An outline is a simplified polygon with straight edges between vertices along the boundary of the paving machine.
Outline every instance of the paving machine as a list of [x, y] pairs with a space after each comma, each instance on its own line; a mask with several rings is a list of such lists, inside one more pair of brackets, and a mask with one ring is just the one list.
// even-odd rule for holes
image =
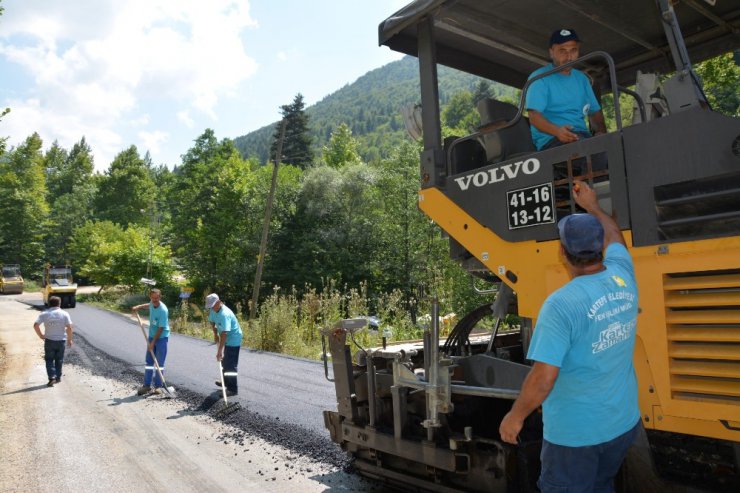
[[73, 279], [71, 266], [52, 266], [47, 264], [44, 269], [44, 274], [42, 282], [42, 291], [44, 304], [48, 305], [49, 297], [56, 296], [61, 298], [61, 308], [74, 308], [76, 305], [76, 297], [77, 285]]
[[20, 265], [16, 264], [4, 264], [0, 266], [1, 270], [0, 285], [0, 293], [5, 294], [20, 294], [23, 292], [24, 282], [21, 272]]
[[[447, 340], [440, 344], [437, 312], [422, 343], [363, 350], [351, 342], [363, 321], [347, 320], [325, 330], [337, 397], [337, 409], [323, 412], [331, 438], [354, 457], [355, 468], [366, 475], [412, 490], [514, 492], [536, 491], [542, 435], [541, 413], [535, 411], [526, 422], [517, 447], [501, 442], [497, 426], [517, 395], [531, 364], [525, 357], [543, 300], [569, 279], [558, 257], [557, 220], [578, 210], [570, 193], [575, 179], [586, 181], [596, 189], [602, 207], [616, 216], [634, 260], [640, 296], [635, 362], [643, 428], [618, 478], [621, 491], [740, 491], [740, 120], [717, 113], [710, 106], [689, 60], [699, 61], [740, 48], [740, 3], [736, 0], [485, 0], [416, 0], [379, 24], [379, 44], [419, 58], [421, 111], [423, 143], [420, 167], [419, 206], [449, 237], [451, 255], [472, 275], [497, 282], [495, 299], [460, 319]], [[471, 135], [442, 139], [437, 69], [440, 64], [521, 89], [524, 102], [530, 73], [549, 62], [547, 46], [550, 33], [558, 27], [575, 28], [583, 42], [582, 57], [572, 64], [591, 76], [597, 95], [613, 93], [616, 131], [536, 153], [521, 101], [518, 106], [490, 99], [477, 102], [482, 127]], [[618, 102], [622, 93], [631, 98], [636, 112], [631, 123], [623, 125]], [[522, 320], [519, 331], [500, 331], [502, 318], [515, 314]], [[470, 336], [486, 316], [495, 321], [486, 338]]]

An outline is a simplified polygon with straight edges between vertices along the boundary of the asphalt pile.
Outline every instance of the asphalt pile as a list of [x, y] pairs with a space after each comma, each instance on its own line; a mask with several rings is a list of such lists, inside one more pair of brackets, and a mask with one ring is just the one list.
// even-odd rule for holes
[[[176, 383], [168, 381], [168, 384], [176, 386], [176, 399], [187, 406], [177, 414], [192, 415], [207, 415], [215, 421], [229, 426], [216, 438], [225, 444], [238, 445], [245, 452], [250, 452], [249, 446], [254, 444], [254, 438], [257, 437], [271, 444], [278, 445], [288, 450], [294, 455], [291, 460], [284, 461], [282, 467], [296, 470], [296, 474], [318, 474], [308, 465], [303, 468], [299, 459], [305, 458], [350, 472], [351, 468], [350, 457], [327, 437], [293, 424], [283, 422], [279, 418], [264, 415], [250, 410], [248, 401], [242, 403], [242, 409], [224, 417], [218, 417], [217, 413], [222, 409], [221, 393], [217, 390], [207, 396], [177, 387]], [[65, 365], [70, 364], [84, 367], [93, 374], [125, 383], [135, 387], [141, 385], [143, 372], [128, 363], [107, 354], [92, 346], [81, 335], [75, 335], [75, 347], [65, 354]], [[267, 477], [270, 471], [259, 471]]]

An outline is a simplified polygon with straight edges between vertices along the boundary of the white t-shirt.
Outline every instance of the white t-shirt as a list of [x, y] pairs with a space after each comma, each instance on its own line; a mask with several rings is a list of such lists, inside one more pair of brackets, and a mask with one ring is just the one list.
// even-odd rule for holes
[[58, 307], [53, 307], [41, 313], [35, 323], [38, 324], [44, 324], [45, 330], [45, 339], [57, 341], [66, 341], [66, 326], [72, 324], [69, 314], [65, 311]]

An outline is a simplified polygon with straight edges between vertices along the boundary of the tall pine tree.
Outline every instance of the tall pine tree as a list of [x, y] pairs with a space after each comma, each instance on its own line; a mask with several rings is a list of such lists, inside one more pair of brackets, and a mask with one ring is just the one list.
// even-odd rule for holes
[[[312, 144], [308, 126], [309, 119], [304, 110], [305, 106], [302, 94], [298, 93], [291, 104], [281, 106], [281, 113], [286, 124], [281, 161], [294, 165], [304, 170], [313, 163], [313, 151], [311, 145]], [[280, 123], [276, 127], [270, 151], [270, 158], [274, 163], [276, 154], [278, 142], [280, 135]]]

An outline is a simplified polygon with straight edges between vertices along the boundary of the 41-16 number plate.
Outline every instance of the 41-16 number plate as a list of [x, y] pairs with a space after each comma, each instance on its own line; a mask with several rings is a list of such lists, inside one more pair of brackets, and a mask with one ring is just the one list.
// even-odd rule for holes
[[509, 230], [545, 224], [550, 224], [555, 222], [555, 217], [553, 199], [553, 191], [552, 182], [515, 190], [507, 191], [507, 207]]

